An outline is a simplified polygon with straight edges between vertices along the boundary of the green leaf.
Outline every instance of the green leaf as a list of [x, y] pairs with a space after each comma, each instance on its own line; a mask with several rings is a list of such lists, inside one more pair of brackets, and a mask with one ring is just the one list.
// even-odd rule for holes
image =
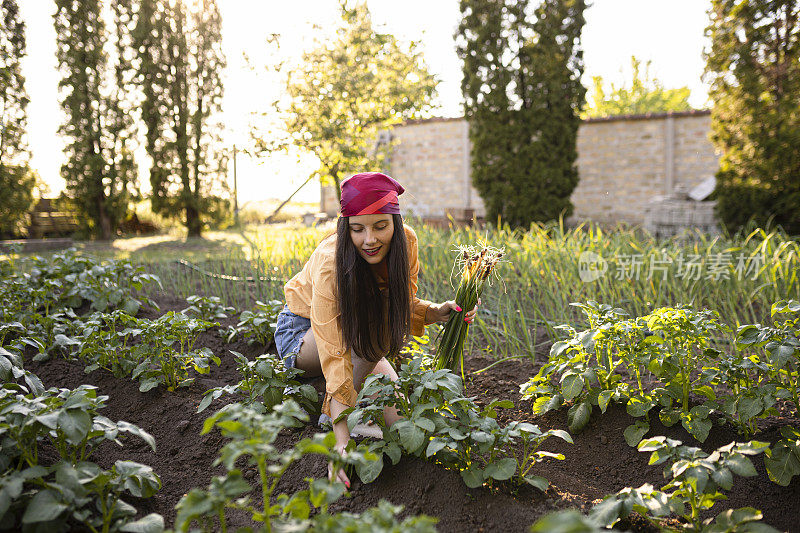
[[598, 398], [598, 404], [602, 413], [606, 413], [605, 412], [610, 401], [613, 396], [615, 391], [611, 390], [604, 390], [599, 393]]
[[754, 417], [758, 416], [763, 411], [763, 404], [760, 398], [748, 397], [746, 396], [739, 399], [737, 412], [743, 421], [747, 421]]
[[430, 457], [434, 455], [446, 447], [446, 443], [442, 440], [437, 440], [435, 439], [430, 441], [426, 449], [426, 457]]
[[388, 456], [391, 460], [393, 464], [397, 464], [402, 456], [402, 451], [398, 445], [393, 442], [389, 442], [384, 446], [383, 450], [384, 454]]
[[627, 427], [624, 431], [624, 437], [628, 446], [635, 447], [649, 430], [649, 422], [645, 420], [637, 420], [635, 423]]
[[692, 389], [695, 394], [701, 395], [712, 401], [716, 399], [716, 395], [711, 387], [707, 385], [702, 385], [704, 386], [699, 386]]
[[31, 523], [44, 522], [54, 520], [60, 516], [69, 506], [58, 501], [53, 490], [42, 490], [34, 495], [27, 507], [21, 521], [26, 524]]
[[532, 408], [533, 414], [544, 414], [550, 411], [559, 409], [563, 403], [563, 397], [559, 393], [552, 396], [544, 396], [537, 398], [533, 404]]
[[531, 475], [523, 478], [525, 482], [543, 492], [545, 492], [549, 486], [549, 481], [543, 477]]
[[88, 413], [79, 409], [67, 409], [61, 411], [58, 416], [58, 427], [66, 436], [69, 443], [76, 445], [80, 444], [86, 437], [92, 426], [92, 418]]
[[565, 401], [569, 401], [577, 397], [582, 392], [585, 382], [583, 377], [579, 374], [567, 374], [564, 378], [561, 385], [562, 385], [561, 390]]
[[624, 502], [615, 496], [610, 496], [605, 499], [593, 507], [590, 512], [590, 518], [596, 523], [605, 527], [610, 527], [614, 524], [621, 518], [625, 518], [629, 514], [624, 511]]
[[382, 471], [384, 466], [383, 455], [379, 454], [376, 460], [372, 461], [364, 461], [356, 464], [356, 471], [360, 479], [365, 483], [371, 483], [379, 476]]
[[140, 519], [123, 525], [119, 530], [126, 533], [160, 533], [164, 531], [164, 521], [161, 515], [154, 513], [152, 513]]
[[750, 477], [758, 475], [755, 468], [750, 460], [746, 456], [736, 453], [729, 456], [725, 462], [725, 466], [729, 468], [734, 474], [744, 477]]
[[549, 514], [540, 519], [530, 527], [531, 533], [601, 533], [605, 531], [595, 525], [593, 521], [574, 510], [568, 510]]
[[[127, 298], [121, 309], [126, 313], [131, 316], [135, 316], [138, 312], [140, 307], [140, 302], [133, 298]], [[162, 520], [162, 530], [163, 528], [163, 518]]]
[[146, 392], [158, 386], [160, 381], [156, 378], [148, 378], [140, 382], [139, 388], [140, 392]]
[[733, 475], [729, 468], [723, 468], [712, 471], [711, 477], [715, 483], [725, 490], [731, 490], [733, 483]]
[[474, 466], [466, 469], [461, 470], [461, 476], [468, 488], [475, 488], [480, 487], [483, 483], [485, 478], [482, 470]]
[[429, 419], [422, 417], [414, 419], [414, 423], [416, 426], [429, 432], [435, 431], [435, 426], [434, 422]]
[[199, 404], [196, 412], [199, 413], [206, 409], [212, 402], [214, 399], [213, 394], [206, 394], [201, 400]]
[[671, 427], [676, 423], [681, 420], [681, 414], [680, 410], [676, 409], [662, 409], [659, 413], [659, 418], [662, 424], [667, 427]]
[[392, 428], [397, 430], [402, 445], [409, 453], [414, 454], [424, 444], [425, 438], [425, 433], [410, 421], [406, 420], [402, 420], [393, 424]]
[[793, 450], [783, 442], [779, 442], [775, 446], [764, 459], [765, 465], [770, 479], [779, 485], [784, 486], [788, 486], [794, 476], [800, 474], [800, 450]]
[[700, 442], [704, 442], [707, 438], [712, 426], [712, 420], [693, 417], [687, 417], [683, 416], [682, 423], [683, 427]]
[[631, 417], [642, 417], [646, 415], [654, 405], [652, 399], [639, 396], [635, 396], [630, 398], [626, 406], [626, 410]]
[[499, 481], [510, 479], [516, 471], [518, 465], [516, 459], [512, 457], [507, 457], [497, 461], [488, 464], [484, 471], [485, 475]]
[[574, 434], [579, 432], [588, 424], [593, 406], [587, 402], [582, 402], [571, 407], [568, 411], [568, 417], [567, 415], [569, 431]]

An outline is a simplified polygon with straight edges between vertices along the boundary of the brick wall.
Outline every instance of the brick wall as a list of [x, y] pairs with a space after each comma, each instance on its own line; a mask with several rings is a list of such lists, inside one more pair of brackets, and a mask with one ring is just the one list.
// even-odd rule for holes
[[[717, 172], [719, 157], [709, 139], [710, 115], [706, 110], [647, 116], [616, 117], [586, 120], [579, 128], [577, 144], [580, 181], [571, 198], [575, 209], [573, 221], [589, 219], [605, 223], [626, 222], [640, 225], [644, 220], [644, 210], [654, 197], [669, 194], [676, 188], [690, 188]], [[432, 119], [410, 122], [393, 129], [395, 146], [387, 172], [403, 184], [407, 192], [400, 199], [404, 212], [432, 218], [444, 217], [447, 212], [456, 214], [472, 209], [477, 217], [485, 215], [483, 202], [469, 181], [469, 146], [466, 121], [462, 119]], [[322, 209], [332, 215], [338, 210], [332, 189], [323, 189]]]
[[623, 221], [636, 224], [643, 223], [645, 208], [654, 197], [668, 195], [677, 188], [690, 189], [717, 172], [719, 157], [708, 137], [710, 130], [710, 114], [706, 112], [689, 112], [643, 117], [616, 117], [584, 121], [579, 130], [577, 144], [580, 181], [571, 198], [575, 208], [573, 220], [593, 220], [606, 223]]

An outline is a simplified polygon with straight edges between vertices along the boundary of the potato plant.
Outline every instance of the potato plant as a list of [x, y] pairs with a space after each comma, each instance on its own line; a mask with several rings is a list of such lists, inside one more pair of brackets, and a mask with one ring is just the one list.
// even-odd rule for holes
[[229, 329], [227, 338], [230, 343], [238, 334], [246, 337], [251, 344], [256, 342], [266, 347], [273, 341], [276, 324], [277, 316], [283, 308], [283, 302], [276, 300], [265, 302], [259, 300], [253, 309], [242, 312], [236, 327]]
[[230, 306], [226, 306], [221, 303], [221, 299], [217, 296], [206, 296], [192, 295], [185, 298], [189, 305], [180, 312], [186, 315], [194, 317], [209, 322], [213, 322], [222, 319], [228, 318], [228, 313], [234, 312], [235, 308]]
[[748, 456], [760, 454], [768, 448], [768, 444], [756, 441], [729, 444], [718, 448], [709, 454], [699, 448], [685, 446], [679, 441], [660, 436], [643, 440], [636, 446], [641, 451], [651, 453], [649, 464], [654, 465], [664, 464], [664, 477], [670, 481], [659, 490], [654, 489], [649, 483], [637, 488], [626, 488], [613, 495], [607, 497], [590, 511], [589, 517], [598, 525], [609, 527], [635, 511], [649, 518], [656, 519], [676, 514], [682, 517], [691, 531], [737, 531], [739, 527], [748, 524], [746, 531], [776, 531], [765, 524], [750, 524], [760, 519], [760, 512], [754, 509], [746, 508], [724, 513], [716, 519], [701, 520], [700, 513], [711, 509], [717, 501], [725, 498], [723, 492], [732, 489], [734, 475], [745, 476], [756, 476], [756, 471]]
[[142, 346], [137, 343], [138, 337], [142, 332], [139, 321], [135, 318], [120, 310], [116, 310], [110, 313], [96, 312], [83, 320], [80, 332], [76, 337], [80, 340], [80, 345], [75, 354], [85, 365], [85, 372], [89, 373], [102, 368], [110, 372], [116, 377], [120, 378], [129, 376], [141, 361]]
[[208, 348], [194, 349], [194, 344], [199, 334], [213, 325], [201, 320], [189, 317], [180, 313], [168, 312], [154, 321], [140, 320], [138, 324], [140, 329], [140, 346], [143, 358], [132, 371], [132, 377], [140, 381], [140, 391], [145, 392], [162, 384], [170, 391], [189, 385], [195, 380], [189, 374], [190, 368], [203, 375], [209, 372], [211, 363], [220, 364], [220, 359]]
[[[624, 404], [629, 415], [640, 419], [624, 430], [626, 441], [633, 447], [649, 430], [649, 413], [659, 407], [659, 417], [664, 425], [671, 426], [678, 422], [701, 443], [706, 439], [712, 423], [709, 417], [718, 404], [709, 373], [698, 373], [705, 365], [713, 365], [720, 353], [710, 346], [712, 334], [723, 329], [715, 313], [684, 308], [660, 308], [645, 316], [634, 319], [623, 319], [625, 312], [591, 301], [586, 304], [577, 304], [587, 315], [591, 329], [580, 332], [568, 325], [562, 326], [570, 335], [568, 339], [556, 342], [551, 348], [549, 360], [534, 377], [520, 387], [523, 398], [533, 400], [533, 413], [542, 414], [571, 402], [568, 414], [569, 430], [579, 432], [589, 422], [594, 405], [604, 412], [612, 401]], [[707, 399], [703, 404], [690, 406], [690, 395], [698, 395]], [[653, 375], [659, 382], [653, 387], [642, 380], [647, 375]]]
[[[467, 486], [474, 487], [499, 481], [510, 480], [515, 483], [527, 483], [543, 490], [547, 489], [548, 481], [531, 473], [532, 466], [546, 458], [564, 459], [562, 455], [537, 450], [548, 437], [557, 437], [572, 443], [569, 433], [559, 430], [542, 431], [533, 424], [514, 422], [502, 427], [496, 420], [497, 409], [514, 407], [509, 400], [495, 400], [482, 409], [471, 399], [463, 396], [461, 379], [448, 369], [434, 370], [426, 368], [424, 357], [416, 357], [401, 365], [396, 383], [381, 374], [368, 377], [359, 394], [357, 407], [346, 410], [341, 416], [346, 417], [350, 429], [360, 422], [371, 421], [383, 431], [383, 440], [370, 444], [370, 449], [380, 455], [387, 455], [395, 465], [403, 453], [425, 458], [432, 458], [446, 465], [458, 469]], [[377, 462], [364, 465], [357, 471], [363, 482], [370, 482], [377, 478], [383, 466], [382, 458]], [[383, 415], [384, 408], [394, 406], [403, 418], [387, 428]], [[517, 452], [517, 444], [522, 444], [521, 450]]]
[[136, 509], [121, 498], [126, 493], [138, 498], [150, 498], [161, 488], [161, 481], [149, 466], [129, 461], [117, 460], [110, 470], [104, 470], [94, 463], [81, 462], [74, 465], [63, 461], [48, 468], [39, 467], [42, 471], [40, 477], [31, 477], [24, 472], [18, 478], [12, 473], [10, 483], [6, 486], [7, 494], [14, 504], [19, 504], [25, 482], [35, 481], [41, 488], [34, 493], [25, 507], [20, 520], [23, 526], [29, 528], [38, 526], [38, 530], [53, 531], [64, 530], [70, 520], [82, 525], [90, 532], [118, 532], [131, 531], [159, 533], [164, 529], [163, 516], [153, 513], [135, 521]]
[[155, 450], [155, 442], [149, 434], [135, 425], [122, 421], [116, 423], [97, 413], [104, 407], [108, 396], [98, 396], [94, 386], [82, 385], [75, 389], [48, 389], [38, 394], [31, 393], [13, 384], [5, 384], [0, 391], [0, 436], [3, 440], [3, 447], [0, 453], [0, 464], [16, 465], [17, 469], [25, 466], [32, 467], [38, 465], [38, 453], [40, 441], [47, 439], [61, 458], [74, 464], [89, 459], [97, 446], [104, 441], [112, 441], [119, 444], [126, 433], [143, 439]]
[[[97, 413], [105, 404], [106, 396], [97, 396], [96, 388], [86, 385], [73, 389], [44, 389], [37, 377], [22, 370], [19, 356], [3, 349], [0, 353], [0, 366], [4, 383], [0, 389], [0, 507], [0, 522], [6, 528], [45, 531], [64, 531], [69, 523], [82, 524], [88, 531], [136, 531], [157, 532], [163, 530], [163, 519], [154, 513], [135, 521], [136, 509], [121, 499], [125, 492], [139, 498], [151, 497], [160, 487], [160, 480], [150, 467], [129, 461], [117, 461], [109, 471], [87, 461], [100, 443], [110, 441], [120, 444], [125, 436], [133, 435], [142, 439], [155, 449], [155, 442], [150, 435], [136, 426], [123, 421], [115, 422]], [[40, 463], [40, 448], [44, 440], [58, 453], [59, 459], [55, 464]], [[26, 385], [16, 383], [22, 377]]]
[[770, 372], [769, 364], [763, 361], [756, 355], [737, 349], [733, 354], [721, 354], [715, 362], [707, 364], [702, 371], [709, 385], [716, 390], [725, 390], [726, 394], [718, 395], [716, 407], [737, 430], [739, 434], [748, 438], [757, 432], [757, 420], [770, 415], [778, 415], [775, 406], [779, 399], [787, 397], [788, 393], [778, 388], [774, 383], [770, 383], [768, 377]]
[[[19, 352], [10, 350], [0, 346], [0, 380], [9, 391], [15, 391], [25, 393], [31, 393], [36, 395], [44, 393], [44, 387], [39, 378], [34, 374], [25, 370], [23, 366], [22, 356]], [[18, 385], [17, 384], [21, 378], [25, 384], [24, 386]]]
[[302, 383], [296, 379], [303, 374], [302, 370], [295, 368], [287, 369], [280, 358], [273, 354], [261, 354], [251, 361], [237, 351], [230, 351], [237, 362], [237, 369], [243, 377], [237, 384], [212, 388], [205, 393], [196, 412], [202, 412], [215, 400], [226, 394], [245, 396], [244, 404], [256, 410], [269, 411], [287, 399], [292, 398], [310, 415], [319, 415], [319, 396], [313, 386]]
[[[323, 479], [309, 480], [309, 488], [291, 495], [280, 494], [273, 498], [278, 483], [289, 467], [304, 456], [311, 454], [318, 455], [333, 463], [335, 469], [349, 465], [353, 466], [375, 459], [374, 455], [351, 442], [344, 457], [334, 449], [336, 440], [332, 432], [303, 439], [287, 450], [280, 451], [273, 443], [284, 428], [298, 427], [308, 420], [308, 415], [292, 400], [287, 400], [266, 414], [239, 403], [229, 404], [205, 420], [202, 435], [217, 427], [228, 441], [220, 450], [214, 465], [222, 464], [227, 470], [226, 476], [214, 478], [207, 489], [193, 489], [177, 503], [176, 531], [188, 531], [194, 521], [200, 523], [206, 531], [227, 531], [227, 509], [245, 510], [257, 522], [262, 523], [264, 531], [289, 529], [306, 530], [312, 510], [316, 508], [321, 516], [327, 514], [328, 505], [340, 497], [345, 491], [344, 484]], [[260, 480], [261, 500], [257, 503], [249, 501], [250, 486], [243, 478], [237, 466], [241, 459], [256, 469]]]
[[772, 481], [782, 486], [788, 486], [794, 476], [800, 475], [800, 429], [790, 426], [786, 426], [780, 429], [782, 438], [771, 448], [765, 451], [765, 457], [764, 461], [767, 472]]
[[[33, 257], [12, 262], [7, 260], [2, 262], [5, 274], [0, 282], [0, 298], [6, 304], [2, 311], [4, 322], [17, 320], [26, 325], [27, 321], [19, 319], [30, 313], [37, 313], [44, 316], [66, 308], [76, 309], [86, 303], [95, 311], [120, 309], [132, 315], [137, 313], [142, 303], [133, 294], [150, 284], [161, 285], [158, 277], [144, 272], [144, 267], [132, 265], [129, 261], [102, 261], [79, 255], [72, 249], [47, 258]], [[154, 307], [154, 302], [147, 300]]]
[[792, 300], [782, 300], [772, 304], [771, 317], [776, 321], [772, 327], [759, 324], [744, 325], [738, 328], [736, 342], [738, 347], [755, 351], [759, 361], [766, 363], [764, 371], [766, 381], [775, 387], [784, 398], [791, 399], [794, 404], [796, 414], [800, 415], [800, 360], [800, 301]]
[[344, 512], [335, 514], [318, 514], [312, 519], [310, 529], [316, 533], [339, 533], [345, 531], [349, 533], [394, 533], [398, 532], [409, 533], [432, 533], [436, 531], [435, 524], [437, 519], [422, 515], [409, 517], [401, 522], [396, 519], [396, 515], [402, 511], [402, 506], [396, 506], [382, 499], [377, 507], [369, 508], [360, 514], [356, 514]]

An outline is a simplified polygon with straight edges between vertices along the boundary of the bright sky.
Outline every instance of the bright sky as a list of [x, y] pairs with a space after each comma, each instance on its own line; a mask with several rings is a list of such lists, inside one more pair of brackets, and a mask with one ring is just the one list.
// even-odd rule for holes
[[[582, 38], [585, 66], [584, 85], [589, 86], [593, 75], [601, 75], [605, 80], [620, 83], [629, 75], [631, 54], [643, 61], [652, 60], [651, 74], [661, 80], [667, 88], [687, 86], [692, 90], [691, 104], [698, 107], [706, 104], [707, 88], [702, 84], [704, 33], [710, 0], [594, 0], [585, 13], [586, 21]], [[294, 2], [279, 0], [219, 0], [223, 18], [223, 41], [228, 61], [225, 79], [224, 120], [228, 144], [246, 145], [254, 113], [268, 112], [272, 101], [280, 96], [280, 83], [261, 66], [276, 62], [265, 42], [266, 36], [273, 33], [281, 34], [281, 52], [295, 57], [312, 42], [315, 25], [331, 29], [338, 23], [338, 0], [305, 0]], [[62, 142], [56, 133], [63, 116], [58, 103], [55, 40], [52, 17], [55, 3], [51, 0], [18, 0], [27, 29], [28, 53], [24, 68], [31, 102], [28, 107], [28, 131], [34, 166], [56, 194], [64, 188], [58, 172], [63, 161]], [[455, 52], [453, 34], [459, 20], [458, 0], [368, 0], [374, 24], [404, 40], [419, 40], [429, 68], [441, 80], [435, 116], [461, 116], [461, 66]], [[291, 155], [256, 161], [240, 156], [237, 167], [240, 205], [248, 201], [288, 196], [316, 167], [313, 158]], [[296, 198], [314, 202], [319, 196], [319, 186], [310, 182]], [[246, 53], [255, 70], [249, 68], [242, 54]]]

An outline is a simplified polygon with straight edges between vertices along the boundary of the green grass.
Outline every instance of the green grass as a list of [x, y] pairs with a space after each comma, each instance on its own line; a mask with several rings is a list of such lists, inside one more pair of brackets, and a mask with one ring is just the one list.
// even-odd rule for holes
[[[410, 219], [420, 242], [420, 296], [436, 302], [454, 298], [457, 279], [451, 279], [455, 246], [484, 241], [493, 246], [506, 249], [505, 262], [497, 267], [498, 278], [484, 291], [482, 307], [468, 340], [498, 356], [533, 356], [537, 344], [559, 335], [552, 327], [563, 322], [581, 326], [584, 316], [569, 303], [592, 300], [617, 306], [634, 315], [644, 315], [658, 307], [685, 304], [718, 311], [723, 321], [731, 326], [768, 321], [770, 304], [779, 299], [800, 299], [800, 244], [782, 233], [757, 230], [729, 238], [694, 235], [692, 239], [657, 240], [637, 229], [604, 230], [595, 224], [568, 229], [558, 224], [533, 225], [528, 231], [499, 227], [442, 229]], [[83, 251], [104, 257], [127, 258], [137, 263], [146, 263], [150, 271], [160, 276], [165, 290], [184, 296], [198, 294], [219, 296], [224, 303], [244, 311], [257, 300], [283, 299], [283, 283], [300, 270], [322, 237], [334, 232], [333, 224], [318, 229], [293, 225], [253, 226], [241, 231], [212, 232], [200, 240], [169, 236], [118, 240], [111, 244], [80, 244]], [[596, 281], [582, 281], [578, 261], [584, 252], [593, 252], [607, 261], [608, 271]], [[693, 256], [701, 270], [699, 279], [683, 275], [677, 267], [681, 256], [687, 261]], [[207, 275], [175, 263], [182, 258], [206, 271], [236, 278], [251, 278], [256, 281], [239, 281]], [[638, 276], [620, 269], [621, 260], [635, 258], [643, 264]], [[671, 261], [665, 272], [656, 269], [654, 277], [646, 275], [651, 261]], [[709, 274], [715, 259], [722, 259], [717, 277]], [[735, 268], [740, 257], [747, 276], [740, 275]]]

